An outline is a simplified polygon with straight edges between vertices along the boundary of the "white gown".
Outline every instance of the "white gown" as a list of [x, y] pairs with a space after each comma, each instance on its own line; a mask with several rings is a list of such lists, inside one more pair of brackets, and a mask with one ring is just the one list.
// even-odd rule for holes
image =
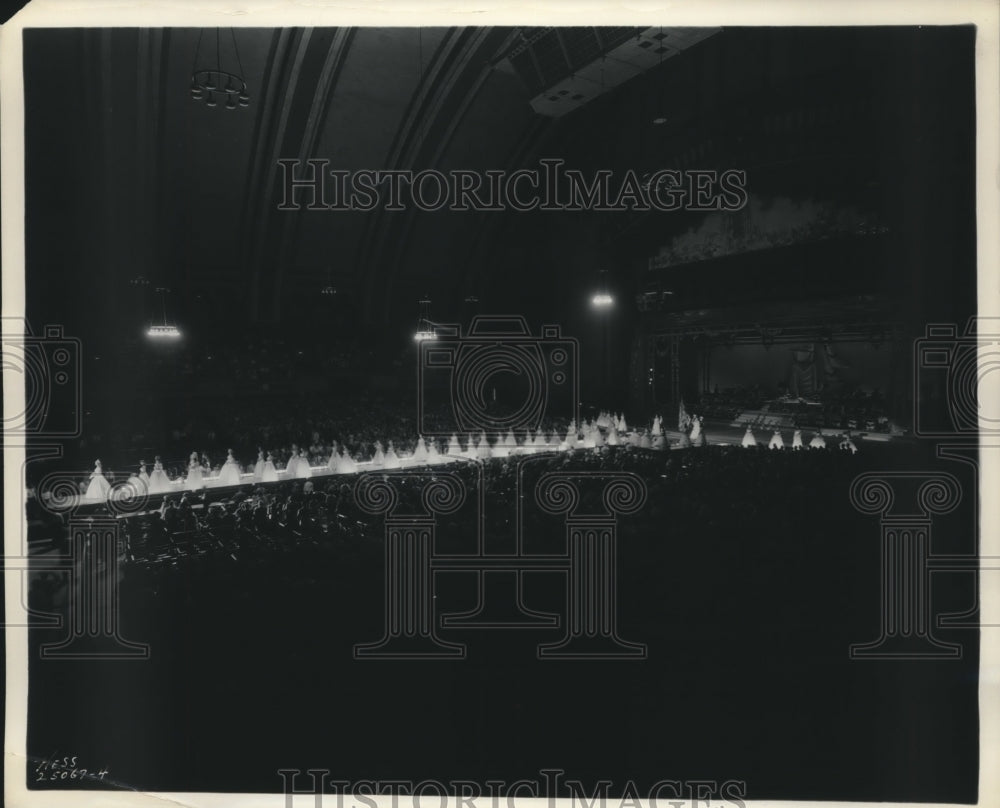
[[311, 467], [308, 459], [305, 455], [303, 449], [303, 453], [299, 456], [296, 470], [295, 477], [299, 479], [303, 479], [311, 477]]
[[219, 475], [217, 484], [221, 486], [235, 486], [241, 484], [241, 470], [231, 453], [229, 453]]
[[809, 447], [812, 449], [826, 449], [826, 443], [822, 436], [818, 433], [810, 440]]
[[768, 449], [784, 449], [784, 444], [783, 439], [779, 430], [775, 430], [770, 440]]
[[260, 482], [262, 479], [264, 464], [264, 455], [262, 451], [259, 451], [257, 460], [254, 467], [253, 478], [255, 482]]
[[745, 448], [751, 448], [757, 446], [757, 442], [751, 429], [748, 427], [743, 437], [741, 445]]
[[704, 440], [701, 425], [701, 420], [694, 416], [692, 429], [689, 437], [692, 445], [695, 446], [701, 446], [704, 444]]
[[400, 460], [394, 449], [392, 442], [390, 441], [388, 445], [388, 448], [384, 456], [384, 468], [389, 469], [396, 469], [400, 467]]
[[98, 463], [91, 475], [85, 498], [95, 500], [106, 501], [111, 487], [110, 484], [104, 476], [102, 470], [100, 463]]
[[164, 470], [160, 461], [156, 461], [152, 472], [149, 477], [149, 493], [164, 493], [171, 490], [171, 483], [169, 478]]
[[415, 463], [422, 464], [428, 462], [428, 449], [422, 436], [418, 438], [418, 440], [412, 458]]
[[185, 482], [185, 487], [192, 491], [199, 490], [204, 487], [203, 470], [201, 465], [196, 461], [192, 461], [189, 465], [188, 473]]
[[140, 496], [144, 496], [148, 491], [148, 486], [138, 475], [132, 474], [127, 480], [127, 485], [130, 490], [126, 491], [121, 494], [123, 497]]
[[792, 449], [803, 449], [803, 444], [802, 439], [801, 430], [796, 429], [793, 434], [792, 445]]
[[489, 459], [492, 455], [491, 447], [487, 435], [483, 431], [479, 437], [479, 441], [476, 448], [476, 455], [478, 459]]
[[278, 481], [278, 476], [276, 468], [273, 462], [272, 456], [268, 454], [267, 458], [263, 465], [261, 477], [261, 482], [265, 483]]
[[357, 471], [357, 464], [353, 457], [348, 453], [347, 453], [346, 449], [342, 449], [341, 458], [339, 464], [339, 471], [342, 473], [353, 473]]

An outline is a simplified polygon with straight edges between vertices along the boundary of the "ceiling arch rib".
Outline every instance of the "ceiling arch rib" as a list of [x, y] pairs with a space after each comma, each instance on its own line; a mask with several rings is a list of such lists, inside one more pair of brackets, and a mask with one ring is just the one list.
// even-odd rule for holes
[[268, 282], [274, 271], [266, 259], [271, 203], [270, 193], [275, 181], [275, 169], [302, 63], [311, 33], [311, 29], [291, 29], [280, 31], [269, 55], [260, 114], [257, 119], [257, 126], [246, 195], [247, 205], [241, 230], [245, 247], [243, 266], [248, 267], [251, 280], [251, 308], [256, 319], [271, 319], [277, 315], [274, 309], [264, 312], [261, 299], [266, 297]]
[[[501, 38], [506, 39], [504, 32], [493, 29], [472, 29], [473, 35], [467, 38], [456, 56], [456, 64], [447, 72], [451, 80], [439, 84], [432, 98], [428, 114], [431, 125], [424, 128], [424, 134], [416, 146], [418, 156], [428, 142], [431, 153], [425, 164], [436, 167], [444, 165], [444, 155], [453, 143], [455, 134], [492, 70], [491, 59]], [[410, 207], [397, 222], [395, 237], [384, 242], [392, 245], [393, 252], [386, 264], [375, 269], [381, 270], [381, 287], [388, 291], [383, 300], [384, 316], [392, 298], [391, 290], [410, 244], [417, 211]], [[428, 138], [434, 123], [445, 120], [446, 125], [440, 137]], [[472, 79], [464, 88], [458, 84], [460, 79], [475, 70]], [[450, 104], [454, 93], [462, 93], [455, 107]], [[481, 67], [475, 71], [476, 59], [481, 59]]]
[[[414, 154], [410, 145], [425, 117], [426, 100], [439, 72], [443, 57], [454, 45], [456, 29], [452, 28], [446, 30], [427, 67], [422, 73], [383, 163], [383, 168], [387, 170], [403, 170], [414, 167]], [[385, 235], [386, 223], [392, 219], [382, 208], [376, 210], [366, 220], [362, 237], [359, 243], [357, 266], [362, 275], [365, 291], [364, 297], [366, 320], [372, 317], [371, 303], [373, 292], [377, 288], [375, 270]], [[417, 37], [423, 36], [423, 32], [418, 28]]]
[[[299, 164], [315, 156], [317, 145], [330, 108], [340, 74], [349, 55], [355, 32], [354, 28], [341, 28], [336, 30], [326, 54], [305, 124], [297, 155]], [[297, 252], [298, 240], [302, 222], [302, 216], [286, 216], [283, 221], [281, 242], [276, 263], [275, 298], [280, 299], [284, 270], [293, 263]]]

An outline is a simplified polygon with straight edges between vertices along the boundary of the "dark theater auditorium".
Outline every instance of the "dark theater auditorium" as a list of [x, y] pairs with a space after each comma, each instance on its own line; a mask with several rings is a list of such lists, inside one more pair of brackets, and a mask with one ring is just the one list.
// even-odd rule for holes
[[582, 798], [600, 808], [652, 797], [734, 807], [752, 799], [976, 803], [979, 789], [978, 454], [976, 180], [975, 25], [854, 27], [606, 27], [26, 28], [23, 40], [25, 156], [25, 364], [31, 364], [24, 423], [29, 679], [27, 789], [330, 794], [464, 794]]

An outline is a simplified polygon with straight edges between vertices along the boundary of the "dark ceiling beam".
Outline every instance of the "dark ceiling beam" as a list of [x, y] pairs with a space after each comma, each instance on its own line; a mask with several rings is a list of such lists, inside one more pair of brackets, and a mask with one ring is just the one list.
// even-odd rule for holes
[[[499, 32], [492, 29], [472, 29], [472, 36], [466, 39], [458, 56], [456, 65], [448, 73], [448, 81], [439, 86], [428, 111], [430, 122], [447, 121], [443, 131], [439, 136], [436, 129], [433, 137], [428, 140], [432, 127], [425, 127], [423, 139], [416, 148], [423, 150], [425, 141], [430, 143], [430, 154], [426, 161], [428, 165], [438, 166], [444, 163], [444, 155], [453, 143], [455, 134], [493, 69], [489, 59], [481, 57], [484, 49], [494, 49]], [[383, 305], [384, 313], [387, 313], [394, 281], [404, 263], [405, 256], [410, 244], [415, 220], [415, 211], [411, 209], [399, 215], [397, 232], [394, 237], [384, 242], [393, 248], [393, 253], [383, 267], [381, 286], [386, 292]], [[458, 85], [467, 71], [476, 69], [478, 61], [482, 64], [471, 83], [463, 89]], [[455, 105], [453, 96], [458, 92], [463, 93]]]
[[[168, 83], [169, 52], [172, 38], [170, 29], [153, 29], [151, 53], [151, 85], [154, 89], [155, 99], [152, 116], [152, 160], [154, 167], [150, 204], [151, 226], [147, 242], [152, 253], [151, 265], [157, 278], [161, 277], [166, 269], [164, 257], [169, 249], [165, 236], [165, 229], [159, 223], [166, 221], [166, 195], [163, 191], [162, 167], [167, 164], [165, 156], [165, 137], [168, 103], [171, 92], [177, 90]], [[151, 282], [154, 278], [146, 276]]]
[[574, 67], [560, 29], [556, 28], [555, 33], [556, 38], [565, 61], [567, 70], [570, 75], [572, 75], [574, 71]]
[[[388, 170], [418, 169], [419, 144], [426, 135], [429, 124], [427, 109], [441, 75], [442, 66], [450, 62], [449, 57], [455, 48], [459, 47], [464, 29], [449, 28], [446, 32], [419, 81], [382, 166]], [[359, 246], [357, 266], [365, 283], [364, 304], [364, 319], [373, 320], [375, 314], [372, 309], [373, 298], [382, 292], [379, 286], [378, 270], [393, 214], [377, 208], [367, 219]]]
[[247, 268], [251, 283], [251, 306], [256, 320], [273, 321], [278, 317], [277, 301], [272, 300], [268, 287], [275, 269], [266, 260], [270, 220], [273, 207], [271, 193], [275, 183], [278, 159], [299, 77], [312, 29], [280, 30], [276, 47], [272, 49], [266, 74], [264, 96], [261, 100], [262, 109], [258, 119], [257, 141], [251, 157], [251, 170], [246, 194], [247, 206], [241, 230], [242, 242], [247, 245], [243, 265]]
[[[338, 28], [335, 33], [326, 54], [305, 124], [297, 155], [300, 164], [315, 155], [316, 147], [328, 117], [339, 79], [355, 38], [355, 28]], [[286, 268], [293, 265], [303, 218], [301, 214], [285, 216], [276, 266], [278, 274], [275, 284], [275, 298], [280, 298], [283, 278]]]

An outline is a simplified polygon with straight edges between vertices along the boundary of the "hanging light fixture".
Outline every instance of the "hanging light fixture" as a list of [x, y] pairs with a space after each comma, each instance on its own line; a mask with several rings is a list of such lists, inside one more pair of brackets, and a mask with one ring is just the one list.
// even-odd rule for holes
[[332, 283], [332, 266], [328, 267], [326, 285], [321, 289], [320, 293], [325, 296], [333, 296], [337, 295], [337, 288]]
[[161, 299], [162, 323], [151, 323], [147, 331], [147, 336], [158, 339], [175, 339], [180, 338], [181, 333], [175, 324], [168, 324], [165, 300], [166, 293], [171, 290], [163, 287], [158, 287], [155, 291], [160, 295]]
[[664, 104], [662, 88], [663, 77], [662, 74], [663, 52], [664, 48], [662, 27], [660, 27], [659, 34], [660, 45], [658, 49], [659, 58], [656, 73], [656, 80], [658, 104], [658, 109], [657, 116], [652, 119], [652, 124], [658, 126], [666, 124], [668, 119], [664, 114]]
[[613, 305], [614, 299], [608, 290], [607, 283], [607, 270], [601, 270], [601, 288], [598, 292], [594, 294], [591, 300], [592, 305], [599, 308], [604, 308]]
[[221, 37], [220, 29], [216, 29], [215, 58], [213, 67], [209, 54], [203, 57], [201, 44], [204, 31], [200, 31], [191, 75], [190, 92], [192, 99], [198, 101], [204, 100], [206, 107], [216, 107], [220, 98], [225, 101], [225, 108], [231, 110], [249, 105], [249, 96], [234, 31], [231, 27], [232, 47], [238, 73], [234, 72], [230, 69], [223, 69]]
[[414, 335], [414, 340], [418, 342], [438, 339], [434, 328], [434, 324], [429, 318], [429, 308], [431, 300], [425, 297], [419, 301], [420, 314], [418, 318], [417, 330]]

